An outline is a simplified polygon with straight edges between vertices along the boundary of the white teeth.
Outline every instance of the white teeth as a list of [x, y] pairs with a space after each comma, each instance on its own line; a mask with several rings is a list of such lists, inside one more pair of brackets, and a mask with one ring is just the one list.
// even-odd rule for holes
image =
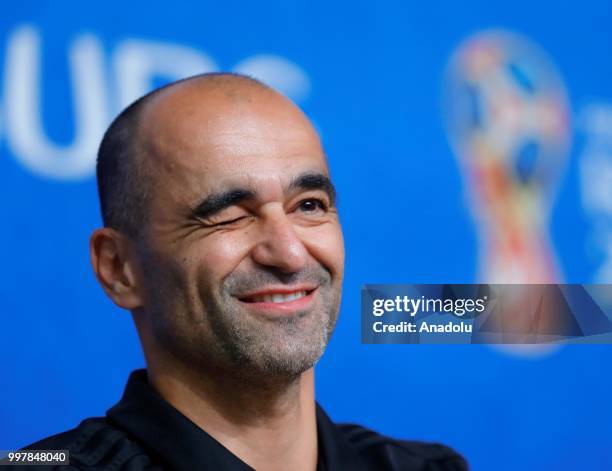
[[288, 294], [268, 294], [261, 296], [256, 296], [252, 298], [252, 302], [269, 302], [278, 303], [289, 302], [306, 296], [306, 291], [297, 292]]

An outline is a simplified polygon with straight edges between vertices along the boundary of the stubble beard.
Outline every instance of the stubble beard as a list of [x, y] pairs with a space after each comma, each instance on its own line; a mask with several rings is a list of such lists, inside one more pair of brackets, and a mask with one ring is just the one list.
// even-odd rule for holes
[[299, 377], [302, 373], [315, 365], [325, 350], [335, 327], [339, 304], [339, 294], [332, 284], [330, 274], [321, 267], [316, 267], [299, 273], [282, 277], [282, 282], [288, 286], [302, 282], [310, 282], [318, 284], [312, 308], [295, 313], [287, 317], [267, 317], [254, 314], [231, 293], [250, 291], [271, 282], [279, 283], [278, 279], [271, 280], [270, 272], [258, 272], [250, 275], [230, 276], [223, 285], [218, 297], [206, 300], [205, 305], [210, 327], [219, 343], [222, 353], [234, 372], [245, 379], [290, 381]]
[[[170, 274], [164, 270], [164, 275], [149, 286], [154, 288], [151, 294], [153, 303], [160, 308], [152, 315], [154, 334], [160, 344], [169, 354], [191, 370], [195, 369], [204, 374], [222, 375], [226, 380], [234, 379], [244, 383], [270, 385], [295, 381], [305, 371], [314, 366], [325, 350], [335, 327], [340, 301], [340, 286], [333, 286], [331, 274], [320, 266], [289, 275], [280, 275], [264, 270], [249, 274], [231, 275], [225, 280], [217, 293], [206, 292], [195, 296], [186, 292], [179, 273]], [[298, 312], [289, 317], [275, 318], [254, 315], [232, 294], [258, 288], [268, 283], [280, 284], [289, 285], [306, 282], [318, 284], [312, 309]], [[171, 307], [167, 305], [169, 300], [173, 300]]]

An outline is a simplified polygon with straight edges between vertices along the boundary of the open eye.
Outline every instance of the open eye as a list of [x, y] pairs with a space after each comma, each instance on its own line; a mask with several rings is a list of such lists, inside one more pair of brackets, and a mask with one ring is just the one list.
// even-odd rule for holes
[[301, 211], [305, 213], [314, 213], [320, 211], [325, 211], [327, 208], [326, 204], [322, 200], [315, 198], [310, 198], [303, 200], [299, 203], [298, 208]]

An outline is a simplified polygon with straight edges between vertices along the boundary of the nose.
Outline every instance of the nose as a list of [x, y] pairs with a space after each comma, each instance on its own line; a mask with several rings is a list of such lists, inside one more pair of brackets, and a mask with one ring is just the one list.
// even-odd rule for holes
[[252, 257], [255, 262], [262, 265], [275, 268], [287, 273], [293, 273], [299, 271], [307, 264], [308, 256], [307, 250], [301, 239], [295, 231], [294, 226], [283, 209], [272, 214], [268, 214], [261, 222], [259, 239], [252, 251]]

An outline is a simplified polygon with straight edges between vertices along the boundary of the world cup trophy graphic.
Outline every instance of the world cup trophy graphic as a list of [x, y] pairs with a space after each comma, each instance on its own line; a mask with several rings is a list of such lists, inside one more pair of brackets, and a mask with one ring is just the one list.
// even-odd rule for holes
[[[568, 98], [560, 77], [549, 57], [534, 43], [513, 32], [492, 30], [479, 33], [465, 40], [452, 55], [444, 77], [443, 110], [448, 138], [459, 162], [479, 236], [478, 276], [480, 282], [492, 284], [545, 284], [558, 282], [561, 276], [548, 232], [551, 208], [558, 183], [567, 159], [570, 142], [570, 122]], [[537, 320], [539, 327], [533, 327], [533, 321], [518, 304], [512, 316], [505, 316], [504, 321], [509, 329], [524, 333], [544, 332], [553, 319], [545, 314]], [[516, 303], [524, 303], [526, 298], [517, 292]], [[527, 337], [517, 336], [519, 343]]]

